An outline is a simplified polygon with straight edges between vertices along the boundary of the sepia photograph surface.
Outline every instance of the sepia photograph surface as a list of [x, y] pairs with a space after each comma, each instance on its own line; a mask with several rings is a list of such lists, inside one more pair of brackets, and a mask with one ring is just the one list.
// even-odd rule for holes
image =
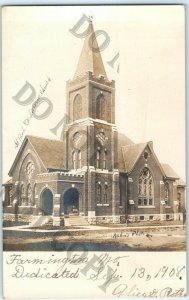
[[[93, 287], [82, 290], [82, 286], [90, 281], [85, 276], [81, 281], [77, 280], [80, 273], [86, 275], [91, 266], [82, 257], [88, 254], [91, 259], [98, 257], [99, 268], [93, 265], [93, 272], [98, 269], [98, 275], [107, 268], [112, 270], [111, 277], [107, 270], [106, 283], [102, 282], [95, 296], [102, 296], [101, 292], [113, 297], [177, 297], [185, 295], [186, 246], [185, 103], [185, 17], [183, 5], [135, 6], [63, 6], [3, 7], [3, 15], [3, 147], [3, 236], [5, 291], [6, 297], [14, 298], [29, 295], [8, 292], [7, 279], [16, 284], [18, 278], [24, 282], [28, 279], [58, 278], [76, 282], [76, 290], [81, 292], [80, 296], [92, 296]], [[135, 265], [129, 280], [144, 277], [146, 281], [159, 278], [151, 292], [141, 291], [139, 287], [129, 289], [115, 283], [118, 277], [122, 278], [126, 264], [128, 268]], [[69, 258], [64, 265], [69, 264], [70, 270], [60, 267], [57, 271], [32, 268], [47, 264], [51, 270], [53, 265], [60, 262], [62, 255]], [[153, 274], [145, 273], [139, 261], [143, 254], [146, 269], [151, 261]], [[120, 265], [120, 277], [113, 276], [116, 272], [110, 263]], [[74, 291], [67, 290], [59, 294], [67, 297], [75, 296]], [[164, 287], [163, 276], [167, 277], [168, 287]], [[48, 287], [45, 291], [41, 296], [47, 295]], [[161, 290], [153, 290], [159, 285]], [[144, 285], [148, 290], [148, 281]], [[53, 283], [53, 291], [57, 285]]]

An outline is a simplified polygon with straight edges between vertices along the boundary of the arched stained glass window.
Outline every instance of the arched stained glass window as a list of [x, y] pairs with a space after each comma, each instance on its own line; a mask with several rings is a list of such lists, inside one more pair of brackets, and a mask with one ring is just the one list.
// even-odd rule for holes
[[146, 166], [141, 172], [139, 177], [138, 186], [138, 205], [146, 206], [149, 205], [153, 205], [154, 188], [153, 179], [152, 175], [150, 171]]
[[77, 120], [82, 118], [82, 100], [81, 95], [77, 94], [74, 99], [73, 104], [73, 121]]
[[26, 173], [30, 178], [33, 173], [35, 169], [34, 165], [35, 164], [31, 161], [27, 163], [26, 168]]

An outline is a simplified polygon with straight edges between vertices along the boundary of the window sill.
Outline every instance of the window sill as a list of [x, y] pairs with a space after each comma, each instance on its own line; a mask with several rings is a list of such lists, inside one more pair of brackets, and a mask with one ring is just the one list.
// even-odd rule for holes
[[142, 206], [138, 206], [138, 208], [155, 208], [155, 206], [151, 205], [145, 205], [147, 206], [144, 205]]
[[27, 205], [19, 205], [18, 207], [24, 208], [28, 207], [27, 208], [35, 207], [37, 206]]
[[110, 171], [107, 169], [96, 168], [96, 172], [104, 173], [108, 173]]

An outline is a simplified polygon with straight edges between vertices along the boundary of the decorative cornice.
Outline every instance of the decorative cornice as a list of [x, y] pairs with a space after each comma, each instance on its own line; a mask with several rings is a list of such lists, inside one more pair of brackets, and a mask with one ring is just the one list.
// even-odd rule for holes
[[79, 76], [72, 80], [68, 80], [67, 83], [67, 87], [72, 87], [79, 84], [84, 83], [84, 81], [88, 81], [97, 83], [103, 85], [105, 85], [111, 88], [115, 88], [115, 81], [113, 80], [110, 81], [104, 78], [104, 76], [100, 75], [99, 76], [95, 76], [92, 72], [88, 71], [83, 76]]

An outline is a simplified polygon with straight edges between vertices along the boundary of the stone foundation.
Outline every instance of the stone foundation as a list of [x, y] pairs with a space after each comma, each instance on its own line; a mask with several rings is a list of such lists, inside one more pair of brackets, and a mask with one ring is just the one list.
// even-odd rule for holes
[[178, 220], [182, 221], [183, 219], [183, 214], [181, 213], [176, 213], [174, 214], [170, 213], [168, 214], [143, 214], [129, 215], [127, 216], [127, 220], [131, 222], [135, 222], [152, 221], [165, 221], [174, 220]]
[[[183, 214], [181, 213], [177, 213], [173, 214], [148, 214], [128, 215], [126, 219], [125, 215], [109, 216], [89, 216], [91, 217], [86, 216], [84, 217], [88, 222], [88, 223], [92, 225], [105, 224], [114, 224], [127, 223], [127, 219], [130, 222], [157, 221], [168, 221], [170, 220], [183, 221]], [[25, 222], [32, 222], [33, 215], [21, 214], [16, 214], [18, 215], [5, 213], [3, 215], [3, 221], [9, 221], [16, 222], [14, 221]], [[53, 226], [64, 226], [64, 217], [58, 217], [52, 216], [52, 220]]]
[[14, 215], [16, 214], [10, 214], [4, 213], [3, 216], [3, 221], [10, 221], [14, 222], [12, 221], [28, 222], [30, 223], [32, 221], [32, 217], [34, 216], [25, 214], [20, 214]]
[[89, 224], [93, 225], [104, 224], [117, 223], [117, 224], [121, 223], [125, 223], [125, 216], [121, 216], [120, 215], [116, 216], [99, 216], [89, 217], [91, 218], [85, 217], [85, 218], [89, 223]]

